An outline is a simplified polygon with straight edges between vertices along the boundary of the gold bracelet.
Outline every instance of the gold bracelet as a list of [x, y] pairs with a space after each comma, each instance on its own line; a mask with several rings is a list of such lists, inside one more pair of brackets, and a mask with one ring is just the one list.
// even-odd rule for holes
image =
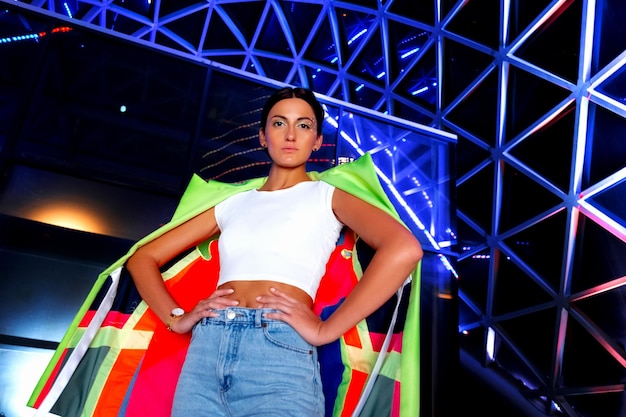
[[172, 326], [174, 319], [178, 316], [170, 316], [166, 324], [166, 326], [167, 330], [171, 332], [172, 330]]
[[181, 308], [177, 307], [172, 310], [170, 314], [170, 317], [166, 323], [166, 327], [168, 331], [172, 331], [172, 325], [175, 318], [179, 318], [183, 316], [186, 312]]

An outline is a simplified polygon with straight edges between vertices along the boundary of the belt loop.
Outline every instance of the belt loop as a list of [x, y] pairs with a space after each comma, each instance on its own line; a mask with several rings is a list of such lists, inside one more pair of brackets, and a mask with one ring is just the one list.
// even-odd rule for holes
[[263, 310], [259, 309], [255, 309], [257, 310], [254, 310], [255, 314], [255, 327], [261, 327], [262, 325]]

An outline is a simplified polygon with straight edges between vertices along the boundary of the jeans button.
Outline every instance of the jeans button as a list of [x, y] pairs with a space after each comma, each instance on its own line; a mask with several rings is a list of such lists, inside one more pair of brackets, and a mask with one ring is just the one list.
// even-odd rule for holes
[[227, 319], [230, 320], [234, 319], [236, 317], [236, 313], [234, 311], [230, 310], [228, 310], [226, 314]]

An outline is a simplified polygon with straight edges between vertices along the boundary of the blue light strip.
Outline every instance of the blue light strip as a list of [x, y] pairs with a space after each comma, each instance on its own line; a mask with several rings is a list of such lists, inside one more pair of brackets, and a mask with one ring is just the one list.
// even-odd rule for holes
[[[26, 41], [33, 40], [38, 40], [48, 35], [48, 32], [37, 32], [39, 33], [34, 33], [23, 35], [14, 36], [2, 38], [0, 38], [0, 44], [6, 44], [14, 42]], [[72, 30], [70, 27], [58, 27], [60, 28], [55, 28], [49, 33], [52, 34], [63, 32], [68, 32]]]
[[419, 48], [415, 48], [401, 55], [400, 56], [401, 59], [404, 59], [418, 52], [419, 50]]
[[348, 41], [348, 45], [350, 45], [360, 37], [366, 33], [367, 33], [367, 29], [363, 29], [354, 36]]
[[73, 15], [71, 10], [67, 2], [64, 2], [63, 5], [69, 18], [73, 18]]
[[38, 33], [36, 34], [23, 35], [10, 37], [0, 38], [0, 44], [3, 43], [7, 43], [23, 41], [35, 39], [39, 39], [44, 36], [45, 36], [45, 32], [43, 32], [43, 34]]

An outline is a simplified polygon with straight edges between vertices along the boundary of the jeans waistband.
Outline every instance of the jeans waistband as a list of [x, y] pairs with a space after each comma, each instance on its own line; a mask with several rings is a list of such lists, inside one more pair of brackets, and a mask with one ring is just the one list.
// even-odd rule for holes
[[216, 317], [210, 317], [202, 319], [202, 322], [222, 323], [226, 324], [235, 323], [239, 323], [254, 324], [254, 326], [259, 327], [266, 323], [274, 323], [279, 322], [279, 320], [264, 318], [265, 313], [274, 312], [278, 310], [265, 308], [261, 309], [257, 309], [240, 307], [230, 307], [223, 309], [212, 310], [219, 315]]

